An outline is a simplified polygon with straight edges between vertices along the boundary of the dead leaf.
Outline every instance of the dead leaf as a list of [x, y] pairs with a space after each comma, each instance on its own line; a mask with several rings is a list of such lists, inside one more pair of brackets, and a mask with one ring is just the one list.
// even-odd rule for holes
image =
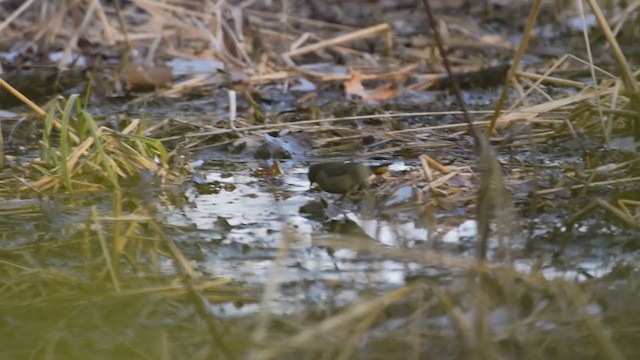
[[271, 167], [271, 171], [273, 176], [280, 176], [282, 173], [282, 171], [277, 160], [274, 160], [273, 164]]
[[376, 101], [392, 99], [399, 97], [403, 93], [402, 89], [398, 88], [397, 83], [387, 83], [371, 91], [365, 96], [362, 98], [366, 101]]
[[348, 94], [360, 96], [363, 96], [367, 93], [362, 84], [363, 74], [360, 72], [351, 68], [349, 70], [350, 78], [344, 82], [345, 92]]
[[421, 154], [419, 157], [420, 161], [424, 164], [426, 163], [429, 167], [434, 169], [445, 175], [450, 173], [450, 170], [445, 166], [441, 164], [440, 163], [429, 156], [425, 154]]
[[255, 170], [252, 172], [252, 176], [260, 178], [271, 177], [277, 177], [281, 175], [282, 171], [279, 165], [278, 161], [274, 161], [272, 165], [272, 166], [266, 168], [260, 167]]
[[381, 77], [385, 75], [371, 76], [373, 75], [366, 75], [354, 69], [350, 68], [349, 71], [350, 78], [344, 82], [345, 92], [348, 94], [361, 97], [366, 102], [373, 102], [391, 99], [399, 97], [403, 93], [403, 89], [399, 88], [395, 82], [389, 82], [384, 84], [372, 90], [367, 90], [362, 83], [362, 81]]
[[141, 65], [131, 64], [126, 67], [123, 72], [124, 79], [127, 91], [134, 91], [138, 92], [153, 91], [161, 87], [168, 87], [171, 85], [173, 77], [173, 68], [165, 65], [159, 65], [147, 68]]

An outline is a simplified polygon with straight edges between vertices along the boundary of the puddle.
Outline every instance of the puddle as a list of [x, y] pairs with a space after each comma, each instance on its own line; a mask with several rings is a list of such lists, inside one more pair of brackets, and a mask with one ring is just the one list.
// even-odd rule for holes
[[[183, 209], [168, 208], [163, 212], [169, 225], [193, 230], [200, 235], [191, 236], [189, 241], [199, 242], [204, 258], [197, 263], [203, 271], [213, 275], [226, 277], [240, 282], [260, 285], [268, 282], [278, 273], [278, 282], [285, 284], [324, 281], [333, 281], [355, 285], [360, 283], [384, 288], [400, 286], [417, 273], [425, 273], [417, 263], [387, 259], [382, 253], [378, 255], [372, 249], [405, 249], [409, 251], [428, 251], [434, 248], [473, 259], [475, 255], [476, 221], [464, 218], [464, 211], [453, 209], [455, 216], [437, 218], [431, 226], [422, 225], [416, 206], [397, 211], [397, 205], [412, 200], [411, 189], [400, 187], [381, 204], [393, 210], [377, 207], [374, 215], [362, 204], [343, 199], [338, 196], [310, 190], [307, 178], [307, 167], [295, 162], [282, 162], [283, 175], [276, 178], [259, 178], [252, 174], [263, 162], [243, 162], [234, 170], [207, 168], [206, 161], [198, 164], [198, 182], [204, 184], [216, 183], [219, 189], [214, 193], [202, 193], [193, 185], [185, 192], [189, 205]], [[541, 274], [550, 279], [560, 277], [568, 279], [587, 273], [597, 277], [606, 275], [612, 268], [605, 257], [587, 258], [582, 254], [565, 250], [565, 254], [573, 259], [580, 258], [585, 260], [577, 263], [571, 262], [578, 270], [561, 270], [562, 264], [546, 262]], [[516, 269], [524, 274], [529, 273], [538, 260], [534, 258], [523, 258], [520, 253], [526, 248], [524, 238], [513, 238], [511, 246], [516, 256]], [[328, 206], [320, 219], [314, 219], [301, 212], [302, 206], [320, 199], [326, 201]], [[388, 165], [391, 172], [411, 170], [412, 166], [401, 161]], [[549, 231], [549, 223], [542, 223], [532, 231], [534, 236], [547, 236]], [[275, 259], [286, 240], [288, 254], [283, 264], [276, 264]], [[351, 287], [334, 293], [355, 300], [347, 295], [354, 292]], [[489, 243], [492, 250], [498, 246], [498, 241], [492, 238]], [[280, 305], [286, 308], [292, 299], [283, 298]], [[232, 313], [227, 306], [224, 313]], [[242, 308], [243, 314], [251, 310]]]

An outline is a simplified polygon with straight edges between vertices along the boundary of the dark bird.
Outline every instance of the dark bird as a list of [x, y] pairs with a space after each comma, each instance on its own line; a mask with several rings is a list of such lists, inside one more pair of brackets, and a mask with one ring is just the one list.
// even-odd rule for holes
[[361, 187], [367, 187], [367, 181], [372, 172], [370, 167], [356, 163], [329, 162], [312, 165], [309, 169], [308, 177], [311, 184], [316, 183], [324, 191], [332, 193], [345, 194]]

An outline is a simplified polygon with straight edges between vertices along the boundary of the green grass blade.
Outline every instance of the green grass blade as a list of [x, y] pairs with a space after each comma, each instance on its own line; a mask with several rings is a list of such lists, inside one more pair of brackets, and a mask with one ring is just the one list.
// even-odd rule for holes
[[131, 134], [121, 135], [128, 139], [136, 144], [136, 148], [140, 153], [149, 158], [151, 158], [154, 156], [149, 152], [149, 148], [154, 149], [157, 154], [160, 158], [162, 164], [166, 164], [168, 160], [168, 154], [166, 150], [161, 141], [151, 138], [143, 136]]
[[85, 123], [91, 135], [94, 139], [94, 145], [98, 153], [104, 169], [107, 175], [107, 177], [110, 181], [115, 189], [120, 189], [118, 178], [112, 167], [114, 163], [113, 159], [107, 154], [105, 150], [101, 140], [98, 134], [98, 129], [97, 124], [93, 118], [90, 113], [80, 108], [80, 104], [78, 101], [78, 113]]
[[63, 182], [68, 191], [72, 192], [73, 190], [67, 162], [68, 155], [70, 154], [69, 131], [69, 125], [71, 117], [71, 112], [77, 99], [79, 99], [78, 94], [74, 94], [69, 97], [62, 114], [60, 134], [60, 152], [61, 156], [59, 164]]

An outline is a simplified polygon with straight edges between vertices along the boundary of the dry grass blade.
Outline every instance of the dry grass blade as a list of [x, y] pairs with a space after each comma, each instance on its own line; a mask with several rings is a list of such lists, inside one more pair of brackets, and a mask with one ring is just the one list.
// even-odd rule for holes
[[436, 289], [435, 293], [439, 301], [444, 307], [448, 315], [452, 320], [454, 324], [458, 331], [458, 333], [463, 340], [463, 342], [466, 346], [468, 352], [471, 352], [473, 348], [473, 335], [472, 328], [467, 322], [464, 317], [456, 307], [449, 296], [444, 292], [440, 289]]
[[[589, 61], [590, 66], [589, 67], [591, 77], [593, 84], [594, 89], [597, 93], [599, 89], [598, 83], [595, 72], [595, 67], [593, 59], [587, 26], [586, 18], [584, 12], [582, 1], [578, 1], [577, 4], [579, 11], [582, 23], [582, 30], [586, 48], [587, 52], [587, 57]], [[611, 135], [611, 121], [607, 121], [603, 113], [601, 103], [601, 97], [597, 94], [595, 98], [596, 105], [600, 118], [605, 139], [605, 141], [609, 144]]]
[[[282, 55], [285, 58], [290, 58], [296, 56], [302, 55], [331, 46], [362, 39], [368, 37], [372, 36], [378, 33], [388, 34], [391, 30], [390, 25], [384, 23], [360, 30], [331, 39], [326, 40], [287, 52]], [[386, 44], [388, 51], [391, 51], [394, 45], [387, 40]], [[387, 34], [386, 39], [391, 39]]]
[[[585, 187], [595, 187], [608, 185], [628, 183], [632, 183], [640, 181], [640, 177], [629, 177], [627, 178], [616, 179], [593, 182], [586, 184], [580, 184], [569, 186], [568, 189], [572, 190], [576, 190], [581, 189]], [[540, 190], [535, 192], [536, 196], [546, 195], [565, 190], [568, 187], [555, 187], [548, 189]]]
[[405, 287], [392, 291], [376, 299], [362, 302], [352, 305], [340, 314], [325, 320], [318, 324], [305, 330], [289, 339], [286, 343], [278, 344], [252, 354], [252, 358], [264, 360], [269, 359], [279, 358], [280, 354], [288, 349], [304, 348], [307, 343], [315, 341], [319, 338], [327, 336], [340, 329], [344, 330], [349, 329], [371, 313], [376, 313], [393, 303], [407, 298], [422, 285], [415, 283]]
[[17, 9], [1, 23], [0, 24], [0, 33], [2, 33], [5, 28], [10, 24], [21, 14], [30, 7], [34, 0], [27, 0]]
[[159, 224], [155, 221], [150, 221], [149, 224], [154, 231], [157, 236], [165, 241], [181, 273], [182, 273], [190, 279], [194, 279], [198, 277], [191, 263], [184, 255], [172, 240], [166, 237]]
[[373, 326], [384, 310], [384, 308], [382, 307], [374, 311], [372, 311], [361, 319], [356, 325], [351, 333], [343, 342], [339, 353], [336, 357], [336, 360], [344, 360], [351, 359], [354, 352], [356, 352], [359, 342]]
[[[624, 54], [611, 30], [601, 9], [596, 0], [588, 0], [589, 4], [604, 35], [613, 52], [613, 56], [621, 73], [623, 82], [630, 98], [633, 110], [637, 112], [640, 111], [640, 88], [631, 70]], [[640, 138], [640, 117], [636, 114], [632, 121], [632, 127], [634, 132], [634, 136], [636, 139]]]
[[266, 337], [271, 315], [271, 309], [270, 305], [274, 302], [280, 289], [280, 284], [284, 267], [289, 254], [289, 242], [291, 241], [289, 238], [289, 232], [286, 230], [282, 237], [274, 263], [271, 276], [266, 284], [261, 303], [261, 309], [257, 316], [257, 321], [254, 332], [252, 337], [255, 342], [262, 342]]
[[562, 108], [587, 100], [591, 99], [595, 96], [601, 96], [610, 94], [612, 90], [604, 90], [597, 93], [592, 89], [585, 89], [579, 93], [568, 97], [547, 102], [519, 109], [517, 112], [510, 112], [499, 117], [497, 123], [503, 123], [508, 124], [520, 120], [525, 120], [529, 121], [542, 114], [547, 114], [553, 111], [562, 110]]
[[79, 99], [78, 95], [74, 93], [68, 100], [62, 114], [62, 126], [60, 130], [60, 145], [59, 149], [60, 153], [60, 159], [59, 164], [61, 177], [68, 191], [72, 192], [71, 178], [67, 161], [71, 146], [68, 140], [70, 129], [71, 112], [76, 103]]
[[488, 128], [487, 129], [487, 134], [492, 134], [501, 112], [507, 97], [511, 82], [515, 75], [518, 69], [520, 60], [523, 57], [529, 41], [533, 27], [535, 24], [541, 6], [542, 0], [533, 0], [532, 9], [529, 14], [529, 18], [523, 31], [523, 37], [521, 41], [517, 52], [512, 61], [511, 67], [507, 75], [505, 84], [496, 105], [495, 111], [492, 117]]
[[117, 261], [117, 259], [112, 259], [112, 253], [108, 248], [102, 227], [101, 220], [98, 216], [97, 210], [94, 205], [91, 209], [91, 216], [96, 230], [96, 234], [98, 238], [102, 250], [102, 254], [105, 260], [115, 291], [119, 293], [121, 290], [120, 286], [120, 282], [118, 278], [117, 271], [114, 264], [114, 260]]
[[575, 309], [581, 314], [582, 318], [592, 337], [595, 341], [600, 351], [600, 359], [617, 360], [622, 360], [626, 358], [620, 353], [616, 344], [612, 340], [605, 329], [603, 329], [601, 322], [595, 319], [593, 315], [588, 312], [588, 303], [585, 295], [574, 283], [568, 283], [566, 288], [569, 298], [572, 302]]
[[[515, 75], [521, 78], [527, 78], [536, 81], [537, 84], [542, 82], [552, 84], [559, 86], [574, 87], [580, 89], [586, 88], [586, 84], [582, 82], [566, 79], [537, 74], [528, 72], [521, 71], [517, 71]], [[527, 95], [525, 94], [523, 97]]]
[[[9, 84], [0, 77], [0, 86], [11, 93], [30, 108], [42, 117], [46, 117], [47, 113], [41, 108]], [[60, 120], [53, 118], [52, 120], [53, 124], [57, 129], [61, 129], [62, 125]], [[74, 142], [78, 142], [79, 140], [77, 136], [73, 133], [70, 133], [69, 136]]]
[[595, 203], [602, 207], [617, 218], [622, 222], [628, 226], [635, 228], [640, 228], [640, 223], [638, 223], [638, 220], [628, 213], [616, 207], [601, 199], [594, 199]]

